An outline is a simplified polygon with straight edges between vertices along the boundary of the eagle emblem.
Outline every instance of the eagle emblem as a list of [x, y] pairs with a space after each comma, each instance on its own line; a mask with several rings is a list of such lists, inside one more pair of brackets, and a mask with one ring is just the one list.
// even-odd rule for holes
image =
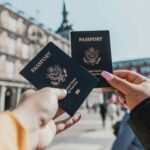
[[47, 78], [50, 79], [51, 83], [52, 84], [56, 86], [60, 85], [61, 83], [65, 82], [67, 76], [68, 76], [65, 68], [61, 68], [59, 65], [55, 65], [50, 67], [47, 69]]
[[91, 47], [89, 48], [86, 50], [85, 50], [83, 59], [84, 63], [88, 64], [89, 65], [95, 65], [99, 63], [101, 59], [101, 57], [99, 57], [99, 50], [94, 48], [95, 47]]

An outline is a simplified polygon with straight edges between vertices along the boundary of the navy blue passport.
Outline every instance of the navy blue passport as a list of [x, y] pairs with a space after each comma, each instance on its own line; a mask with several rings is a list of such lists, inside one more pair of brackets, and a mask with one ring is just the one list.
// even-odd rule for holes
[[110, 40], [109, 31], [73, 31], [75, 32], [71, 32], [71, 42], [72, 58], [81, 65], [87, 69], [90, 73], [94, 75], [99, 79], [99, 83], [97, 84], [97, 88], [107, 87], [111, 87], [110, 86], [105, 79], [100, 76], [102, 70], [105, 70], [111, 73], [112, 73], [112, 62], [111, 55]]
[[88, 71], [74, 61], [60, 49], [55, 45], [51, 42], [43, 48], [23, 69], [20, 73], [23, 76], [37, 88], [40, 89], [44, 87], [47, 87], [62, 88], [67, 90], [67, 96], [63, 99], [65, 100], [59, 101], [59, 103], [60, 107], [70, 115], [72, 116], [77, 110], [89, 94], [93, 88], [95, 88], [98, 82], [98, 80], [95, 76], [91, 75]]

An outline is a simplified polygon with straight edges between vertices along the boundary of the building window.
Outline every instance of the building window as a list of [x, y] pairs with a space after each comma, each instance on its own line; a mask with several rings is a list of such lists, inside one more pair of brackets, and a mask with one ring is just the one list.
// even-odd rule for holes
[[25, 32], [26, 25], [25, 24], [23, 18], [18, 18], [17, 23], [17, 33], [20, 35], [24, 34]]
[[1, 55], [0, 58], [0, 78], [6, 78], [6, 56], [5, 55]]
[[11, 17], [10, 16], [8, 29], [13, 32], [16, 32], [17, 26], [17, 20]]
[[143, 66], [140, 68], [140, 72], [143, 74], [145, 74], [150, 73], [150, 66]]
[[21, 77], [19, 74], [19, 73], [23, 66], [20, 60], [16, 60], [15, 63], [15, 79], [20, 79]]
[[16, 41], [16, 55], [20, 57], [22, 54], [21, 55], [22, 51], [22, 39], [20, 38], [19, 37]]
[[7, 52], [8, 40], [8, 36], [7, 32], [3, 31], [0, 35], [0, 50], [1, 52], [5, 52], [6, 53]]
[[137, 68], [132, 68], [134, 67], [130, 68], [131, 71], [137, 72]]
[[15, 55], [16, 44], [16, 40], [12, 38], [9, 37], [8, 40], [8, 54]]
[[12, 79], [14, 78], [14, 70], [15, 72], [14, 67], [14, 63], [10, 61], [7, 61], [6, 74], [7, 72], [7, 78]]
[[9, 12], [6, 10], [5, 10], [1, 12], [1, 26], [5, 28], [6, 29], [8, 29], [9, 20], [10, 16]]
[[34, 44], [30, 44], [29, 48], [30, 50], [29, 49], [30, 55], [29, 53], [30, 57], [29, 55], [30, 59], [33, 58], [33, 55], [34, 57], [36, 53]]
[[22, 58], [27, 59], [29, 59], [29, 45], [24, 43], [22, 46]]

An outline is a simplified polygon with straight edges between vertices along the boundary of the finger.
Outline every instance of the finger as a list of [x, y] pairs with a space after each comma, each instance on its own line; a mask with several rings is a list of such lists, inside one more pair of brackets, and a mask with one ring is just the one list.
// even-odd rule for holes
[[58, 134], [68, 128], [72, 126], [80, 120], [81, 116], [82, 115], [78, 113], [76, 114], [72, 117], [69, 118], [62, 121], [56, 122], [56, 134]]
[[28, 89], [30, 90], [27, 90], [24, 92], [19, 100], [18, 105], [20, 105], [20, 103], [21, 103], [30, 96], [36, 92], [36, 91], [32, 89]]
[[120, 93], [122, 92], [117, 91], [118, 101], [118, 102], [122, 104], [125, 103], [125, 98], [124, 94]]
[[67, 93], [68, 92], [64, 89], [62, 89], [54, 88], [47, 87], [45, 88], [41, 89], [49, 92], [55, 94], [58, 98], [60, 100], [66, 97]]
[[68, 92], [64, 89], [53, 89], [55, 94], [57, 95], [59, 100], [60, 100], [66, 97], [67, 93]]
[[117, 76], [110, 73], [106, 71], [102, 71], [101, 76], [105, 79], [106, 79], [109, 84], [114, 88], [120, 91], [124, 94], [129, 94], [127, 93], [131, 92], [134, 87], [135, 86], [131, 83], [125, 80], [118, 77]]
[[143, 76], [133, 71], [125, 70], [117, 70], [113, 72], [114, 74], [115, 75], [123, 79], [125, 79], [130, 82], [133, 83], [138, 84], [144, 81], [145, 79], [146, 81], [146, 77]]
[[64, 113], [64, 110], [59, 107], [59, 109], [58, 109], [54, 118], [54, 119], [58, 117]]
[[119, 96], [119, 98], [118, 99], [120, 104], [122, 105], [126, 104], [126, 101], [124, 97], [123, 96]]
[[123, 103], [122, 106], [122, 108], [124, 108], [128, 109], [127, 103]]
[[31, 95], [35, 93], [36, 91], [32, 89], [28, 89], [30, 90], [26, 90], [22, 95], [22, 97], [26, 97]]
[[121, 107], [123, 107], [127, 109], [129, 109], [129, 106], [128, 108], [127, 103], [125, 97], [121, 92], [117, 92], [118, 96], [119, 96], [118, 101], [119, 99], [119, 105], [120, 103]]

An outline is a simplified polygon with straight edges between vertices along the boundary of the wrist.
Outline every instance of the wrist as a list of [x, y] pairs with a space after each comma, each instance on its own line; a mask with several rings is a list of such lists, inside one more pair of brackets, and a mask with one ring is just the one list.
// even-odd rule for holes
[[149, 97], [145, 99], [140, 103], [134, 107], [131, 111], [131, 115], [135, 114], [146, 106], [150, 101], [150, 97]]
[[38, 118], [37, 120], [36, 115], [33, 115], [33, 112], [31, 113], [26, 110], [22, 109], [24, 108], [19, 108], [19, 107], [15, 109], [12, 111], [12, 112], [17, 119], [21, 122], [28, 132], [34, 131], [35, 130], [39, 128], [38, 123]]
[[31, 148], [31, 149], [35, 149], [37, 147], [38, 139], [39, 127], [37, 126], [38, 124], [34, 116], [30, 113], [25, 113], [27, 112], [22, 109], [23, 108], [18, 108], [14, 110], [13, 109], [12, 113], [15, 117], [23, 126], [26, 130], [28, 134], [28, 138], [29, 144]]

